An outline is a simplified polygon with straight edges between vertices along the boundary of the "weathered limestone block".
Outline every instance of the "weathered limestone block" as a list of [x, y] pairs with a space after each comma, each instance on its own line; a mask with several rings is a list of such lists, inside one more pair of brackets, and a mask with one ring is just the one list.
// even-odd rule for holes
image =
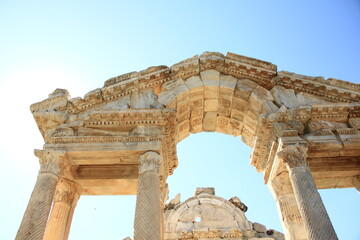
[[196, 108], [191, 111], [190, 122], [190, 129], [191, 133], [197, 133], [202, 131], [203, 127], [203, 114], [204, 116], [203, 108]]
[[216, 130], [217, 112], [206, 112], [203, 121], [203, 130], [209, 132], [214, 132]]
[[204, 85], [204, 98], [207, 99], [217, 99], [219, 98], [220, 74], [218, 71], [214, 70], [205, 70], [207, 71], [203, 71], [200, 73], [202, 81]]
[[32, 104], [30, 108], [30, 109], [32, 113], [40, 111], [41, 112], [51, 111], [56, 110], [65, 109], [67, 105], [70, 98], [69, 92], [65, 89], [60, 89], [58, 88], [48, 95], [48, 98], [40, 102]]
[[267, 101], [265, 102], [264, 102], [262, 106], [262, 110], [261, 113], [268, 115], [272, 114], [273, 113], [278, 112], [279, 108], [279, 107], [276, 106], [273, 101]]
[[74, 130], [72, 128], [66, 127], [55, 127], [57, 128], [52, 128], [47, 130], [45, 134], [45, 138], [54, 137], [72, 136], [74, 136]]
[[274, 98], [274, 101], [279, 107], [283, 105], [288, 108], [295, 108], [299, 106], [299, 102], [297, 98], [293, 89], [287, 89], [281, 86], [275, 86], [275, 87], [270, 90], [270, 91]]
[[219, 116], [217, 117], [216, 126], [216, 132], [227, 134], [230, 134], [232, 132], [229, 126], [230, 124], [230, 118], [223, 116]]
[[251, 93], [252, 93], [257, 86], [258, 85], [254, 82], [250, 80], [246, 79], [239, 79], [236, 85], [234, 93], [234, 97], [245, 99], [245, 100], [249, 98]]
[[349, 126], [345, 123], [332, 122], [328, 121], [319, 120], [317, 121], [310, 121], [308, 124], [308, 128], [310, 132], [315, 132], [319, 130], [327, 129], [334, 130], [340, 128], [346, 128]]
[[217, 112], [218, 110], [219, 104], [219, 100], [217, 99], [206, 99], [204, 103], [205, 103], [204, 110], [206, 112]]
[[199, 67], [199, 57], [200, 56], [196, 55], [192, 57], [184, 60], [171, 66], [171, 74], [172, 78], [183, 78], [185, 79], [195, 74], [198, 74], [200, 70]]
[[224, 64], [225, 62], [225, 57], [222, 53], [216, 52], [209, 52], [207, 51], [200, 55], [199, 60], [200, 64], [200, 68], [201, 70], [212, 69], [220, 70]]
[[199, 187], [198, 189], [197, 187], [194, 195], [197, 196], [201, 194], [204, 194], [215, 195], [215, 188], [207, 187], [209, 188], [203, 188]]
[[176, 96], [174, 92], [170, 90], [166, 90], [166, 91], [161, 92], [159, 96], [158, 97], [158, 102], [166, 106], [170, 106], [175, 100], [176, 102]]
[[262, 224], [255, 222], [253, 224], [253, 229], [258, 232], [261, 233], [265, 233], [266, 231], [266, 227]]
[[243, 111], [243, 112], [250, 108], [249, 103], [250, 102], [241, 98], [238, 98], [234, 96], [232, 100], [232, 111], [234, 110]]
[[152, 108], [157, 105], [157, 95], [151, 90], [153, 89], [149, 89], [138, 92], [134, 92], [131, 96], [130, 105], [131, 108]]
[[299, 103], [299, 105], [305, 105], [320, 104], [327, 103], [329, 102], [322, 99], [320, 99], [312, 95], [306, 93], [300, 92], [301, 93], [297, 93], [296, 96]]
[[214, 70], [207, 70], [200, 72], [200, 75], [203, 83], [205, 87], [219, 87], [220, 85], [220, 74], [218, 71]]
[[187, 137], [188, 135], [189, 137], [190, 131], [190, 122], [189, 120], [185, 120], [180, 123], [179, 124], [177, 130], [178, 137], [178, 141], [180, 141]]
[[342, 151], [340, 153], [341, 156], [358, 156], [359, 149], [360, 143], [360, 135], [359, 130], [358, 130], [354, 128], [338, 128], [336, 131], [340, 140], [342, 141], [343, 147]]
[[232, 95], [229, 94], [231, 97], [226, 97], [228, 96], [224, 95], [224, 98], [219, 98], [218, 104], [218, 108], [217, 110], [219, 115], [226, 116], [230, 116], [231, 112], [232, 102]]
[[237, 83], [238, 81], [238, 79], [232, 76], [226, 75], [220, 75], [220, 83], [219, 81], [220, 90], [220, 92], [222, 88], [228, 89], [234, 91]]
[[181, 122], [185, 120], [189, 120], [190, 116], [189, 96], [188, 94], [186, 95], [182, 95], [183, 97], [182, 101], [179, 101], [179, 99], [176, 101], [177, 105], [176, 110], [177, 108], [176, 114], [176, 118], [178, 122]]
[[263, 103], [267, 102], [268, 101], [273, 101], [274, 99], [270, 92], [264, 88], [259, 85], [258, 85], [251, 94], [249, 98], [249, 103], [251, 108], [255, 110], [253, 111], [260, 112], [261, 112]]
[[193, 91], [197, 89], [203, 89], [204, 85], [200, 77], [198, 76], [193, 76], [185, 80], [185, 83], [189, 90], [193, 90]]
[[149, 125], [145, 126], [144, 125], [140, 125], [136, 127], [129, 132], [129, 136], [155, 136], [163, 134], [165, 131], [164, 127], [160, 126]]
[[338, 156], [340, 151], [343, 149], [343, 145], [341, 141], [339, 141], [338, 137], [329, 129], [322, 129], [324, 130], [319, 130], [315, 133], [305, 134], [304, 138], [309, 144], [309, 152], [311, 152], [311, 157], [327, 157]]
[[115, 109], [128, 109], [130, 105], [130, 95], [127, 95], [117, 100], [109, 102], [105, 105], [104, 109], [110, 109], [108, 110]]

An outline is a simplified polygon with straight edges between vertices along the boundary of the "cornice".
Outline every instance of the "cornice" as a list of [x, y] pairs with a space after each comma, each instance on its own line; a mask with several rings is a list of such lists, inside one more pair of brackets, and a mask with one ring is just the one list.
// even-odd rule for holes
[[151, 67], [139, 72], [132, 72], [117, 76], [106, 81], [103, 87], [92, 91], [85, 95], [84, 98], [76, 98], [70, 99], [66, 90], [59, 91], [49, 96], [49, 98], [34, 104], [30, 107], [32, 112], [45, 110], [49, 108], [66, 112], [70, 114], [76, 114], [99, 105], [130, 95], [134, 92], [149, 88], [160, 86], [164, 83], [174, 79], [181, 78], [185, 79], [197, 75], [202, 71], [210, 69], [214, 69], [225, 75], [229, 75], [239, 78], [247, 78], [268, 89], [270, 89], [276, 85], [280, 85], [298, 92], [305, 92], [331, 102], [360, 102], [360, 85], [332, 78], [325, 80], [321, 77], [312, 77], [283, 71], [277, 72], [277, 66], [272, 63], [232, 53], [223, 54], [215, 52], [206, 52], [199, 56], [198, 55], [175, 64], [170, 67], [164, 66]]

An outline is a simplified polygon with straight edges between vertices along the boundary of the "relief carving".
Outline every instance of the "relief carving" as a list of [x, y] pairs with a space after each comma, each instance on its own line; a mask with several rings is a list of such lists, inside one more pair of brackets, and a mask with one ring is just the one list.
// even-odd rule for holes
[[159, 173], [160, 167], [161, 157], [158, 153], [150, 151], [149, 151], [140, 156], [139, 162], [140, 161], [139, 169], [139, 173], [141, 174], [148, 171], [153, 171]]
[[39, 159], [41, 167], [40, 169], [40, 173], [49, 172], [53, 173], [58, 176], [62, 175], [64, 171], [67, 164], [66, 153], [66, 151], [60, 150], [40, 150], [34, 149], [34, 153]]
[[66, 179], [63, 179], [62, 177], [57, 185], [54, 197], [54, 201], [57, 202], [64, 202], [70, 205], [72, 205], [75, 199], [79, 193], [80, 188], [79, 185]]
[[47, 130], [45, 136], [48, 137], [57, 137], [70, 136], [74, 136], [74, 130], [72, 128], [66, 127], [57, 127], [59, 128], [55, 128]]
[[306, 146], [297, 144], [298, 145], [291, 145], [287, 146], [280, 151], [277, 155], [280, 160], [284, 161], [285, 165], [290, 169], [301, 166], [307, 166], [307, 160], [306, 162], [308, 148]]

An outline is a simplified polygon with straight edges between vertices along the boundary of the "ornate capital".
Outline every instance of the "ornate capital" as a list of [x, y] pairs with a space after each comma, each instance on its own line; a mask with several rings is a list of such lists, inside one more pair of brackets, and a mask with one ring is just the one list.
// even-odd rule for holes
[[307, 159], [307, 152], [308, 148], [304, 145], [301, 145], [297, 144], [295, 145], [291, 145], [287, 146], [277, 153], [278, 158], [284, 162], [288, 169], [290, 169], [301, 166], [307, 166], [306, 157]]
[[63, 178], [62, 177], [56, 187], [56, 189], [54, 199], [55, 202], [64, 202], [70, 205], [72, 205], [74, 201], [75, 198], [79, 196], [80, 187], [78, 184]]
[[66, 151], [60, 150], [40, 150], [36, 149], [35, 148], [34, 153], [39, 159], [40, 165], [41, 165], [40, 172], [50, 172], [60, 177], [60, 176], [63, 172], [67, 164], [66, 163]]
[[139, 173], [141, 174], [147, 171], [153, 171], [159, 173], [160, 167], [161, 157], [158, 153], [150, 151], [149, 151], [140, 156], [140, 160]]

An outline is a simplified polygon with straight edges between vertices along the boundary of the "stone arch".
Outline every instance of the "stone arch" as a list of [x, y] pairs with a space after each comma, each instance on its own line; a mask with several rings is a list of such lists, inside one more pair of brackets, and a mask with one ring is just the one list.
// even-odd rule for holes
[[[31, 105], [31, 110], [45, 142], [44, 151], [64, 151], [67, 165], [64, 177], [76, 182], [82, 187], [82, 194], [92, 195], [107, 194], [135, 194], [139, 175], [138, 169], [140, 157], [148, 151], [156, 152], [162, 158], [159, 170], [153, 175], [159, 174], [162, 195], [166, 196], [166, 179], [177, 166], [176, 144], [191, 133], [206, 131], [215, 131], [242, 137], [243, 141], [252, 148], [251, 163], [257, 171], [262, 173], [277, 202], [285, 232], [288, 238], [304, 239], [304, 233], [311, 234], [310, 218], [299, 210], [306, 210], [305, 201], [297, 199], [299, 188], [295, 188], [290, 176], [296, 160], [307, 172], [311, 171], [316, 183], [312, 180], [313, 192], [317, 196], [316, 188], [351, 187], [360, 188], [359, 142], [360, 136], [360, 85], [334, 79], [325, 80], [321, 77], [310, 77], [283, 71], [277, 71], [277, 67], [271, 63], [231, 53], [224, 55], [220, 53], [205, 52], [200, 56], [195, 56], [169, 67], [165, 66], [151, 67], [145, 70], [121, 75], [107, 80], [103, 86], [88, 93], [82, 98], [71, 98], [67, 90], [57, 89], [45, 100]], [[303, 217], [306, 221], [308, 230], [304, 232]]]

